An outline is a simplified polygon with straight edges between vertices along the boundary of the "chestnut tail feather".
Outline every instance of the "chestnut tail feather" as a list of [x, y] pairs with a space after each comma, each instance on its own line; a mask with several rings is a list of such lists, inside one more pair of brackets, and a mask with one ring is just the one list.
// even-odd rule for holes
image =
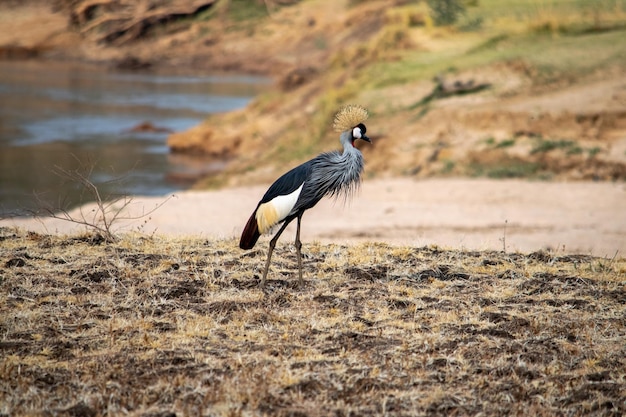
[[252, 249], [256, 243], [260, 235], [256, 218], [256, 210], [251, 216], [246, 225], [242, 233], [239, 245], [241, 249]]

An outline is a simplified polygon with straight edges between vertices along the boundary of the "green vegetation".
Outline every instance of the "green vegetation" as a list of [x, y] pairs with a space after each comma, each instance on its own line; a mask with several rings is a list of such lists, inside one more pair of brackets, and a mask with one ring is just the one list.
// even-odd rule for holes
[[441, 172], [443, 173], [441, 174], [449, 174], [453, 172], [456, 164], [455, 161], [447, 159], [443, 161], [444, 165]]
[[[268, 16], [268, 11], [264, 3], [256, 0], [220, 0], [217, 4], [213, 13], [208, 15], [211, 17], [217, 14], [221, 15], [236, 22], [248, 21], [261, 19]], [[208, 10], [210, 11], [214, 8]]]
[[[512, 1], [479, 1], [479, 6], [467, 7], [468, 19], [480, 19], [482, 31], [476, 35], [447, 33], [439, 42], [436, 50], [418, 48], [404, 52], [400, 60], [374, 62], [365, 72], [365, 79], [376, 80], [373, 88], [409, 82], [418, 79], [428, 79], [453, 68], [457, 71], [502, 62], [521, 60], [537, 70], [538, 82], [542, 77], [549, 80], [564, 74], [574, 75], [615, 64], [622, 65], [626, 60], [626, 51], [623, 40], [626, 35], [626, 0], [612, 0]], [[420, 6], [411, 4], [395, 11], [395, 15], [420, 13]], [[555, 31], [542, 29], [548, 21], [555, 26], [555, 30], [564, 37], [552, 36]], [[432, 0], [437, 4], [460, 3], [456, 1]], [[428, 27], [415, 30], [429, 31]]]
[[[230, 23], [226, 30], [231, 31], [243, 31], [249, 36], [253, 36], [258, 25], [262, 23], [264, 19], [268, 18], [275, 11], [283, 5], [274, 2], [270, 3], [256, 0], [221, 0], [216, 2], [213, 6], [196, 16], [196, 20], [203, 21], [209, 21], [216, 19], [229, 22]], [[201, 35], [213, 30], [209, 27], [203, 27]]]
[[585, 153], [590, 157], [594, 157], [603, 150], [599, 147], [584, 148], [578, 145], [576, 141], [570, 140], [554, 140], [539, 138], [535, 140], [534, 145], [530, 151], [530, 155], [546, 153], [556, 150], [562, 150], [569, 156], [580, 155]]
[[366, 78], [374, 81], [374, 88], [411, 82], [417, 79], [430, 79], [441, 73], [456, 72], [477, 67], [483, 67], [497, 63], [522, 62], [528, 67], [527, 71], [536, 83], [542, 83], [583, 76], [600, 68], [606, 68], [614, 65], [623, 67], [626, 60], [626, 51], [623, 40], [626, 35], [626, 28], [605, 33], [594, 33], [571, 37], [555, 37], [533, 33], [519, 34], [497, 34], [484, 39], [480, 36], [465, 35], [462, 39], [452, 35], [445, 43], [445, 48], [434, 52], [416, 50], [404, 52], [402, 60], [377, 62], [365, 70]]
[[602, 151], [601, 148], [597, 147], [593, 147], [588, 150], [588, 153], [590, 157], [594, 157], [595, 156]]
[[431, 14], [434, 22], [437, 26], [451, 25], [457, 22], [460, 16], [465, 12], [465, 8], [460, 0], [426, 0], [431, 10]]
[[[584, 169], [595, 156], [603, 150], [599, 146], [589, 148], [579, 145], [576, 140], [554, 139], [544, 138], [539, 135], [529, 137], [517, 136], [499, 141], [492, 137], [487, 138], [482, 142], [488, 147], [483, 151], [472, 151], [467, 161], [467, 168], [464, 173], [473, 177], [485, 177], [497, 179], [512, 178], [551, 179], [564, 169], [575, 171]], [[616, 167], [607, 162], [606, 167], [609, 179], [614, 177]], [[594, 169], [599, 169], [601, 163]]]
[[499, 142], [494, 145], [494, 148], [498, 149], [502, 148], [506, 148], [514, 146], [516, 142], [516, 140], [512, 138], [513, 139], [507, 139]]
[[549, 152], [556, 149], [562, 149], [569, 150], [577, 146], [575, 142], [570, 140], [549, 140], [539, 139], [534, 147], [531, 149], [530, 154], [543, 153]]
[[541, 164], [537, 162], [521, 160], [522, 159], [501, 158], [503, 159], [497, 162], [486, 163], [474, 162], [470, 163], [468, 167], [469, 175], [475, 177], [485, 177], [497, 179], [518, 178], [535, 178], [539, 175], [542, 168]]
[[626, 0], [486, 0], [480, 0], [478, 7], [467, 7], [468, 17], [481, 16], [488, 26], [501, 28], [507, 26], [519, 27], [525, 29], [544, 31], [546, 28], [557, 33], [574, 33], [567, 28], [577, 28], [581, 30], [595, 30], [610, 29], [622, 22], [626, 13]]
[[510, 35], [504, 34], [499, 34], [489, 38], [476, 46], [471, 48], [466, 54], [474, 54], [486, 51], [489, 51], [494, 49], [500, 47], [503, 42], [509, 39]]

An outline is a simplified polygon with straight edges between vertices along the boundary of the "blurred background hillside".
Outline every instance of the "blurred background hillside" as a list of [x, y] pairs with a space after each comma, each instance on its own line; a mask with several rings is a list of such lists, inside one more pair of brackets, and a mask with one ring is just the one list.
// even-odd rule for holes
[[[354, 102], [370, 108], [372, 115], [366, 126], [375, 144], [363, 147], [368, 177], [471, 177], [623, 181], [626, 177], [626, 0], [300, 0], [143, 0], [59, 0], [54, 2], [30, 0], [0, 2], [0, 71], [3, 75], [0, 133], [3, 187], [23, 181], [20, 193], [54, 190], [55, 184], [40, 180], [58, 164], [64, 169], [89, 169], [92, 159], [103, 167], [94, 170], [105, 185], [121, 175], [160, 193], [181, 187], [206, 187], [266, 183], [289, 166], [307, 159], [317, 152], [338, 148], [337, 136], [329, 128], [333, 113], [343, 104]], [[51, 122], [50, 109], [59, 108], [59, 96], [71, 115], [104, 100], [106, 105], [78, 118], [70, 117], [59, 133], [46, 140], [46, 134], [64, 124]], [[111, 192], [150, 193], [148, 188], [112, 186]], [[16, 124], [19, 115], [32, 114], [35, 106], [38, 120]], [[40, 91], [50, 91], [50, 79], [64, 79], [56, 83], [42, 105]], [[144, 165], [164, 166], [165, 172], [142, 171]], [[38, 180], [26, 181], [20, 170], [37, 173]], [[53, 204], [74, 204], [79, 195]], [[142, 149], [135, 153], [127, 147], [132, 142]], [[79, 137], [68, 141], [66, 133]]]

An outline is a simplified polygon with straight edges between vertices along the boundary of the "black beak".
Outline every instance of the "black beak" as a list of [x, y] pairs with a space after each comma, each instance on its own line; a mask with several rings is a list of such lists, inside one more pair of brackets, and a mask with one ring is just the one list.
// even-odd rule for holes
[[360, 139], [361, 139], [367, 142], [372, 143], [371, 139], [367, 136], [366, 135], [362, 135]]

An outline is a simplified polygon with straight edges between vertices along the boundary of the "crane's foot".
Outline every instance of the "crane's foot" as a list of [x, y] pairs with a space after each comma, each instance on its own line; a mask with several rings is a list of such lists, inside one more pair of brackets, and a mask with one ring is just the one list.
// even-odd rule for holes
[[268, 288], [277, 288], [279, 287], [297, 289], [303, 289], [305, 286], [305, 280], [299, 275], [297, 282], [292, 279], [281, 279], [271, 280], [261, 279], [256, 286], [261, 290], [264, 291], [268, 290]]

